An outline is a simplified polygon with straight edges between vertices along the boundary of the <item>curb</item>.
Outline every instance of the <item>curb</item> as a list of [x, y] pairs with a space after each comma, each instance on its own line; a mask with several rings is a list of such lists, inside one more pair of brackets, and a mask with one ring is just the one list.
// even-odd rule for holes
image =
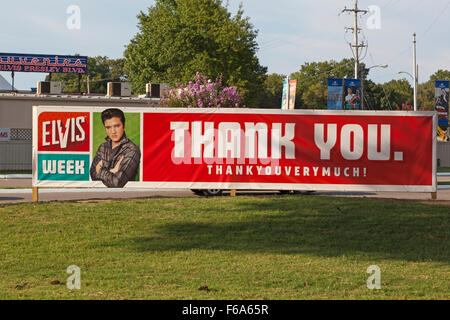
[[449, 176], [450, 178], [450, 172], [445, 172], [441, 173], [437, 173], [437, 176]]
[[32, 179], [32, 174], [8, 174], [6, 175], [0, 175], [0, 179]]

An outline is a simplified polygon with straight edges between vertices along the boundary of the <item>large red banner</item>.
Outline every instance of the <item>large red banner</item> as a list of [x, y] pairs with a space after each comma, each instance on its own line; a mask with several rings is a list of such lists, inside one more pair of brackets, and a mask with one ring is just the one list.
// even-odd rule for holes
[[[437, 112], [382, 112], [360, 111], [220, 109], [182, 109], [132, 108], [109, 109], [92, 107], [35, 107], [34, 111], [33, 152], [33, 186], [151, 188], [313, 190], [435, 192], [436, 188], [436, 140]], [[120, 149], [114, 149], [111, 140], [120, 141]]]
[[143, 182], [189, 182], [226, 183], [249, 184], [346, 185], [377, 186], [381, 189], [385, 186], [432, 186], [434, 182], [433, 169], [433, 148], [434, 136], [432, 116], [395, 116], [358, 113], [326, 114], [252, 114], [235, 112], [231, 114], [215, 113], [145, 113], [144, 118]]

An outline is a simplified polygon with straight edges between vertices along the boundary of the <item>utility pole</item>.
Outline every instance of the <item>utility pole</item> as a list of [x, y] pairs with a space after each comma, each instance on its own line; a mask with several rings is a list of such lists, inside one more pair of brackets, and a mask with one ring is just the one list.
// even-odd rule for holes
[[342, 11], [342, 13], [347, 12], [352, 12], [354, 15], [354, 27], [352, 28], [346, 28], [346, 30], [352, 30], [354, 35], [354, 44], [352, 45], [351, 46], [354, 51], [355, 65], [355, 79], [359, 79], [358, 75], [359, 73], [359, 49], [367, 46], [363, 41], [360, 45], [359, 41], [358, 36], [360, 30], [361, 30], [358, 26], [358, 13], [367, 14], [369, 10], [363, 10], [358, 8], [358, 2], [359, 1], [355, 0], [354, 8], [353, 9], [349, 9], [345, 7]]
[[416, 33], [413, 33], [413, 60], [414, 88], [414, 111], [417, 111], [417, 103], [418, 85], [418, 68], [416, 60]]

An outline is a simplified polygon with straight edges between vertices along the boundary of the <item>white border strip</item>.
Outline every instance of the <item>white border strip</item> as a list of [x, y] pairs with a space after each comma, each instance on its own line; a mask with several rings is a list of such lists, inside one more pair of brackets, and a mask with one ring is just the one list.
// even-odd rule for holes
[[4, 175], [0, 175], [0, 179], [32, 179], [32, 175], [30, 174], [8, 174]]

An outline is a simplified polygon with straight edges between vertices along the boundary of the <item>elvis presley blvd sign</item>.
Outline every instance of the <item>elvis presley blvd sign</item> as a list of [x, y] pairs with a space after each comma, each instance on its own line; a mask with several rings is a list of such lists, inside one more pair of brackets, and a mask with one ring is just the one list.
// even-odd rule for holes
[[87, 56], [69, 56], [47, 55], [24, 54], [10, 53], [0, 53], [0, 71], [23, 72], [33, 72], [56, 73], [79, 74], [87, 74]]
[[229, 189], [374, 191], [436, 192], [436, 138], [437, 117], [435, 112], [383, 112], [361, 111], [227, 109], [186, 109], [132, 108], [110, 109], [91, 107], [40, 107], [33, 108], [33, 186], [74, 187], [183, 188], [199, 189], [206, 188]]

